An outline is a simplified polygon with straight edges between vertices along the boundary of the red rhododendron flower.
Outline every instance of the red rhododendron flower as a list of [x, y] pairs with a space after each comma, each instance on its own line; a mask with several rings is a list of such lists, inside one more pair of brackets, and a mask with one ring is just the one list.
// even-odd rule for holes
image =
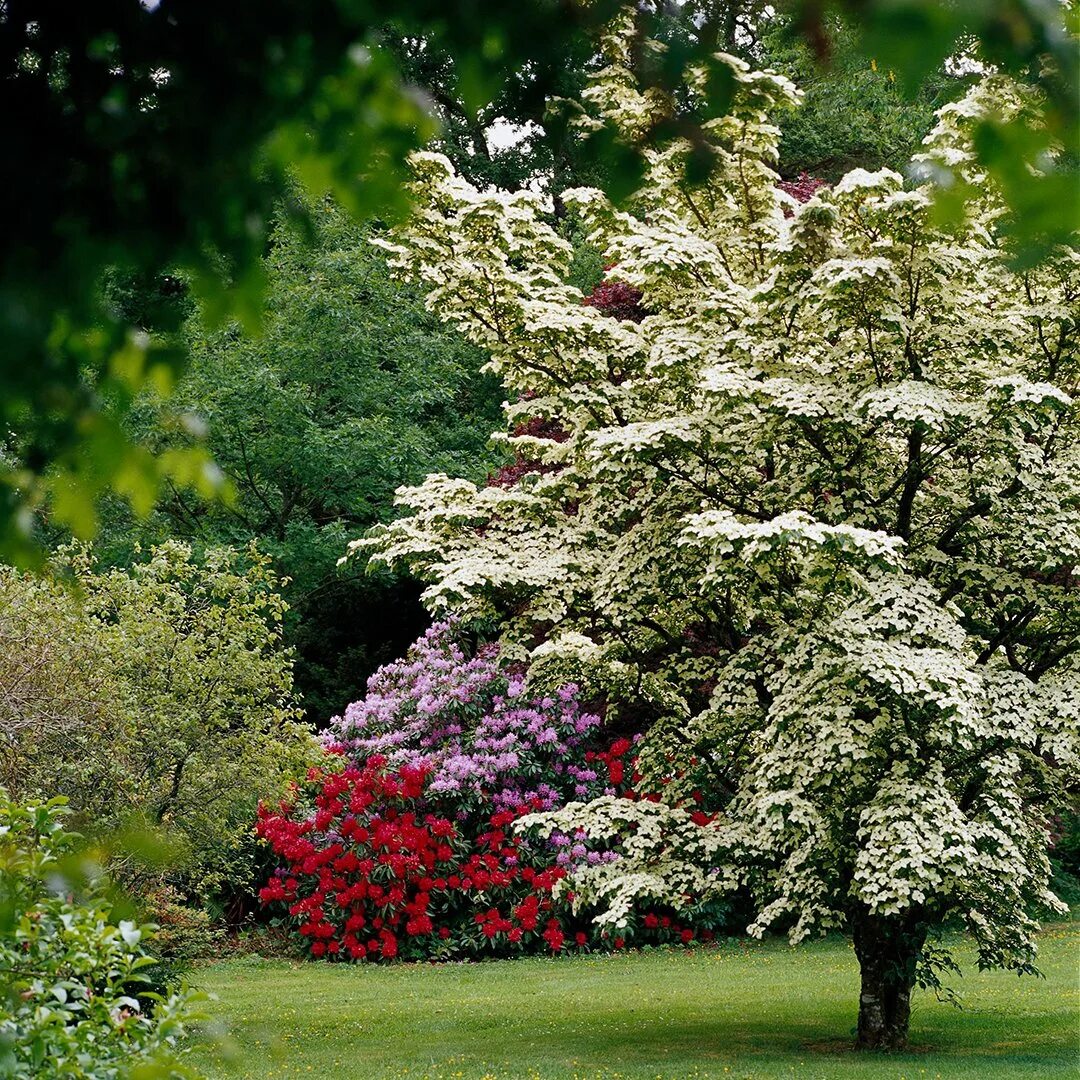
[[[260, 902], [279, 911], [315, 958], [362, 960], [410, 959], [543, 950], [559, 954], [568, 941], [581, 950], [601, 940], [586, 916], [571, 913], [572, 891], [553, 898], [553, 887], [574, 868], [555, 864], [556, 848], [513, 831], [515, 819], [545, 806], [538, 797], [478, 818], [463, 816], [454, 824], [447, 815], [460, 812], [431, 798], [425, 788], [427, 771], [419, 767], [388, 770], [384, 758], [375, 755], [364, 763], [328, 771], [312, 769], [307, 785], [295, 788], [293, 801], [275, 810], [260, 806], [255, 830], [271, 847], [281, 864], [259, 891]], [[614, 784], [624, 779], [623, 757], [632, 750], [631, 740], [621, 739], [593, 759], [604, 763]], [[678, 934], [685, 943], [693, 940], [695, 931], [674, 926], [670, 918], [650, 911], [642, 918], [641, 933]], [[627, 946], [624, 936], [611, 942], [617, 950]], [[373, 936], [363, 942], [358, 935], [365, 929]]]

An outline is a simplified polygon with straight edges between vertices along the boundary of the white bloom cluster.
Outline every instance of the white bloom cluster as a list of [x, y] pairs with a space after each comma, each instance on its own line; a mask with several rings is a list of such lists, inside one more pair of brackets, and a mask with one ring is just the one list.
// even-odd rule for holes
[[[665, 805], [606, 799], [546, 819], [620, 841], [622, 858], [583, 871], [572, 885], [580, 903], [602, 903], [608, 922], [626, 921], [639, 894], [678, 903], [742, 885], [758, 900], [757, 931], [785, 919], [795, 937], [873, 915], [934, 925], [957, 915], [976, 933], [986, 963], [1028, 964], [1034, 904], [1050, 905], [1046, 848], [1054, 801], [1076, 781], [1080, 691], [1080, 361], [1076, 352], [1080, 258], [1070, 249], [1023, 273], [1011, 269], [1001, 227], [1005, 210], [985, 177], [975, 175], [969, 138], [979, 116], [1016, 107], [1016, 91], [994, 78], [943, 110], [920, 160], [964, 168], [981, 191], [959, 224], [937, 223], [927, 189], [906, 190], [898, 173], [857, 170], [797, 208], [776, 189], [774, 112], [799, 100], [787, 80], [724, 57], [736, 89], [728, 114], [708, 126], [717, 168], [698, 184], [685, 178], [686, 142], [651, 150], [641, 191], [620, 209], [593, 189], [565, 196], [614, 265], [607, 276], [642, 290], [641, 321], [611, 319], [564, 282], [571, 254], [534, 195], [476, 192], [435, 155], [416, 157], [415, 220], [384, 245], [403, 274], [428, 285], [430, 309], [488, 350], [510, 393], [508, 446], [537, 464], [512, 485], [483, 488], [438, 476], [399, 495], [409, 514], [355, 546], [424, 576], [430, 605], [502, 620], [508, 645], [534, 654], [536, 677], [575, 678], [617, 706], [630, 701], [654, 718], [638, 762], [645, 779], [666, 775]], [[616, 35], [587, 103], [629, 136], [646, 129], [663, 102], [632, 84], [624, 42]], [[703, 783], [722, 814], [703, 827], [673, 804]], [[558, 430], [558, 438], [526, 431], [531, 416]]]

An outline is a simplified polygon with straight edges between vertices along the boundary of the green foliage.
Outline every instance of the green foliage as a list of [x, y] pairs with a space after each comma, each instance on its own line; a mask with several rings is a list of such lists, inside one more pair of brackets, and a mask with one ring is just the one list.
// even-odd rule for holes
[[[251, 339], [234, 326], [209, 334], [195, 312], [182, 327], [182, 341], [190, 356], [189, 368], [169, 399], [149, 394], [135, 403], [127, 428], [136, 443], [160, 457], [196, 444], [190, 429], [207, 431], [205, 443], [230, 490], [231, 498], [207, 504], [171, 485], [151, 518], [140, 524], [115, 500], [109, 505], [98, 550], [104, 560], [123, 565], [132, 559], [134, 536], [149, 544], [179, 536], [197, 548], [223, 544], [243, 547], [255, 539], [272, 560], [288, 605], [282, 629], [297, 657], [296, 680], [310, 718], [321, 723], [362, 694], [363, 678], [414, 638], [424, 622], [413, 587], [386, 573], [376, 577], [336, 566], [347, 538], [393, 514], [393, 491], [437, 468], [480, 480], [499, 458], [485, 447], [503, 395], [497, 379], [480, 373], [484, 356], [426, 312], [418, 292], [393, 282], [381, 252], [368, 242], [373, 228], [356, 226], [335, 202], [325, 199], [305, 204], [314, 224], [308, 233], [283, 218], [275, 224], [263, 266], [266, 290], [263, 334]], [[148, 301], [124, 294], [119, 301], [144, 309]], [[157, 288], [140, 291], [153, 303]]]
[[[196, 962], [219, 955], [226, 939], [224, 923], [219, 913], [208, 910], [209, 905], [199, 905], [197, 901], [189, 901], [180, 890], [162, 880], [138, 883], [140, 891], [137, 902], [138, 915], [155, 926], [153, 940], [148, 943], [147, 950], [156, 963], [146, 971], [149, 989], [162, 993], [184, 981]], [[241, 879], [238, 883], [240, 891], [248, 884]], [[115, 853], [117, 845], [114, 837], [112, 846]]]
[[185, 990], [164, 996], [146, 990], [145, 970], [156, 963], [145, 947], [154, 937], [154, 926], [114, 919], [99, 872], [86, 875], [76, 853], [77, 835], [63, 830], [64, 799], [17, 805], [0, 790], [0, 969], [0, 1074], [18, 1080], [111, 1080], [122, 1077], [155, 1078], [196, 1076], [183, 1062], [181, 1043], [188, 1023], [196, 1017], [192, 1007], [205, 997]]
[[113, 865], [128, 881], [161, 875], [152, 865], [165, 858], [153, 834], [162, 832], [171, 844], [172, 878], [198, 894], [254, 873], [256, 855], [248, 837], [257, 801], [275, 796], [310, 757], [310, 736], [297, 721], [291, 686], [291, 660], [281, 644], [282, 603], [267, 555], [216, 550], [197, 563], [186, 546], [173, 542], [158, 547], [129, 571], [98, 571], [85, 551], [69, 551], [64, 569], [74, 578], [75, 591], [57, 577], [32, 577], [7, 568], [0, 571], [0, 627], [6, 678], [0, 696], [0, 737], [4, 739], [3, 780], [19, 796], [53, 794], [67, 795], [80, 819], [105, 832], [127, 832]]
[[1080, 904], [1080, 808], [1075, 797], [1066, 811], [1057, 818], [1054, 824], [1054, 839], [1051, 851], [1051, 859], [1054, 875], [1052, 887], [1056, 895], [1073, 908]]
[[[207, 498], [219, 490], [220, 477], [198, 445], [156, 456], [128, 437], [121, 419], [143, 388], [170, 389], [182, 368], [184, 352], [148, 337], [102, 299], [102, 278], [114, 267], [143, 279], [174, 273], [190, 276], [212, 321], [236, 318], [250, 331], [259, 324], [264, 279], [260, 262], [276, 206], [290, 195], [290, 173], [319, 194], [331, 189], [352, 214], [400, 207], [404, 158], [435, 133], [440, 111], [448, 143], [477, 165], [476, 178], [517, 185], [538, 168], [551, 169], [557, 187], [584, 179], [628, 196], [643, 173], [643, 150], [679, 131], [692, 145], [686, 176], [702, 178], [715, 163], [705, 133], [707, 118], [726, 111], [733, 87], [713, 50], [734, 47], [768, 12], [759, 2], [693, 3], [673, 19], [666, 5], [639, 5], [631, 64], [662, 106], [630, 141], [604, 123], [577, 145], [566, 137], [576, 106], [543, 113], [546, 98], [573, 97], [595, 53], [588, 35], [614, 17], [617, 0], [567, 4], [537, 0], [501, 7], [456, 0], [448, 4], [269, 1], [252, 10], [119, 0], [84, 5], [75, 18], [67, 5], [13, 0], [0, 13], [0, 134], [6, 151], [0, 177], [12, 207], [0, 270], [1, 420], [6, 430], [0, 457], [0, 546], [6, 557], [29, 562], [41, 556], [34, 515], [46, 505], [53, 520], [82, 538], [96, 532], [98, 497], [113, 491], [146, 514], [164, 484]], [[936, 0], [847, 0], [863, 51], [913, 89], [951, 55], [977, 41], [984, 59], [1015, 75], [1031, 76], [1045, 91], [1044, 134], [1033, 139], [1031, 125], [987, 122], [978, 139], [980, 160], [1002, 185], [1016, 214], [1017, 259], [1032, 262], [1075, 228], [1075, 172], [1061, 169], [1031, 179], [1024, 163], [1039, 163], [1054, 140], [1074, 155], [1077, 147], [1076, 56], [1056, 5], [1015, 2], [939, 4]], [[498, 115], [515, 122], [547, 118], [547, 135], [495, 160], [485, 149], [481, 126]], [[793, 23], [820, 55], [828, 52], [828, 4], [791, 2]], [[703, 106], [688, 106], [679, 89], [685, 70], [703, 64], [708, 88]], [[666, 49], [640, 47], [651, 33], [664, 37]], [[430, 91], [435, 107], [406, 82], [411, 77]], [[958, 181], [952, 202], [967, 193]]]
[[858, 38], [847, 24], [837, 21], [833, 28], [828, 66], [823, 67], [804, 37], [794, 35], [792, 24], [780, 21], [766, 28], [760, 56], [754, 59], [764, 67], [776, 68], [794, 81], [804, 92], [802, 106], [778, 116], [781, 133], [778, 170], [782, 176], [793, 177], [802, 172], [834, 182], [852, 168], [903, 170], [933, 125], [935, 110], [962, 92], [968, 80], [950, 77], [942, 71], [933, 71], [911, 92], [896, 76], [896, 72], [860, 52]]
[[[838, 10], [849, 16], [856, 33], [855, 46], [868, 63], [873, 59], [881, 70], [894, 72], [905, 90], [914, 96], [947, 62], [979, 71], [1002, 73], [1039, 91], [1028, 111], [1005, 118], [991, 115], [980, 117], [973, 133], [976, 165], [997, 186], [1010, 213], [1007, 233], [1013, 264], [1026, 269], [1050, 257], [1056, 245], [1071, 243], [1080, 223], [1080, 94], [1080, 51], [1077, 47], [1078, 8], [1074, 0], [1063, 3], [1027, 3], [1014, 0], [944, 3], [939, 0], [835, 0], [830, 5], [814, 0], [793, 0], [789, 5], [796, 24], [822, 59], [828, 58], [834, 45], [829, 15]], [[939, 171], [938, 211], [945, 217], [960, 220], [965, 202], [978, 200], [979, 188], [946, 166]]]
[[1074, 805], [1059, 819], [1054, 849], [1054, 853], [1063, 868], [1075, 877], [1080, 878], [1080, 807]]

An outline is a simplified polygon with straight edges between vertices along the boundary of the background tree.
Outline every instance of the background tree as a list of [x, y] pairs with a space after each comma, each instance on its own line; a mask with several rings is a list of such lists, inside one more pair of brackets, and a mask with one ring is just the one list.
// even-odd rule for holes
[[[974, 934], [981, 964], [1033, 970], [1035, 912], [1057, 903], [1047, 889], [1050, 816], [1078, 775], [1080, 612], [1074, 566], [1080, 551], [1076, 249], [1059, 247], [1039, 270], [1010, 271], [1007, 211], [974, 146], [986, 124], [1033, 122], [1032, 92], [994, 78], [942, 113], [922, 161], [956, 170], [979, 197], [950, 229], [934, 218], [932, 188], [905, 189], [898, 173], [856, 170], [800, 207], [777, 189], [775, 111], [798, 100], [790, 82], [727, 60], [734, 90], [725, 115], [707, 127], [716, 169], [694, 184], [684, 167], [696, 146], [682, 139], [650, 152], [647, 180], [623, 210], [594, 190], [570, 192], [619, 279], [642, 291], [642, 321], [609, 319], [564, 281], [572, 250], [543, 220], [535, 196], [480, 193], [454, 176], [444, 158], [418, 156], [415, 220], [388, 248], [402, 272], [429, 285], [429, 305], [485, 349], [518, 401], [507, 408], [508, 443], [540, 464], [511, 484], [485, 487], [436, 475], [402, 498], [413, 513], [360, 544], [425, 576], [429, 605], [501, 622], [505, 639], [557, 679], [573, 678], [653, 719], [638, 762], [646, 790], [664, 789], [666, 805], [602, 799], [543, 820], [619, 838], [630, 850], [620, 861], [584, 870], [572, 884], [578, 903], [605, 902], [616, 925], [642, 894], [677, 903], [743, 885], [757, 901], [756, 934], [780, 921], [795, 939], [837, 927], [852, 932], [862, 974], [858, 1045], [895, 1048], [906, 1043], [912, 986], [936, 984], [944, 958], [931, 936], [952, 918]], [[633, 138], [664, 103], [633, 80], [630, 38], [618, 35], [587, 99]], [[699, 826], [677, 803], [693, 788], [706, 788], [724, 807], [716, 822]]]
[[913, 89], [902, 83], [896, 72], [863, 51], [858, 34], [850, 22], [838, 18], [830, 24], [830, 53], [828, 67], [823, 67], [806, 40], [794, 34], [791, 21], [778, 18], [766, 27], [760, 47], [745, 57], [753, 66], [778, 70], [797, 83], [804, 95], [801, 106], [778, 117], [780, 129], [778, 172], [787, 179], [804, 172], [834, 182], [851, 168], [877, 169], [887, 167], [903, 172], [933, 126], [935, 110], [961, 96], [976, 76], [949, 73], [944, 67], [928, 73]]
[[3, 780], [19, 798], [65, 795], [83, 828], [109, 833], [132, 828], [159, 830], [172, 845], [176, 859], [168, 874], [189, 893], [208, 900], [226, 881], [244, 882], [254, 870], [251, 824], [260, 799], [277, 797], [313, 754], [310, 736], [297, 719], [291, 684], [291, 659], [281, 646], [282, 604], [268, 558], [252, 551], [246, 559], [226, 551], [210, 552], [198, 563], [185, 546], [170, 541], [128, 571], [96, 571], [88, 555], [74, 551], [68, 561], [78, 592], [65, 583], [6, 569], [0, 577], [0, 623], [6, 679], [0, 705], [0, 738], [4, 739]]
[[[373, 226], [358, 226], [329, 197], [307, 207], [314, 228], [306, 232], [283, 216], [275, 225], [263, 267], [266, 295], [262, 334], [250, 339], [236, 325], [211, 333], [191, 303], [179, 337], [190, 358], [186, 372], [169, 398], [147, 394], [133, 405], [127, 428], [133, 441], [159, 458], [203, 440], [232, 495], [208, 504], [173, 484], [148, 519], [140, 523], [118, 499], [108, 504], [97, 553], [107, 563], [122, 566], [135, 559], [132, 546], [179, 538], [199, 549], [225, 545], [243, 549], [254, 540], [273, 560], [288, 606], [282, 632], [296, 654], [295, 682], [311, 721], [321, 725], [361, 694], [367, 674], [402, 650], [421, 630], [425, 619], [414, 584], [387, 574], [373, 576], [336, 567], [347, 537], [393, 516], [393, 490], [438, 469], [481, 479], [500, 457], [485, 447], [503, 395], [496, 378], [479, 373], [484, 356], [426, 312], [416, 291], [394, 281], [381, 253], [369, 240]], [[133, 317], [155, 317], [154, 290], [144, 287], [115, 295]]]

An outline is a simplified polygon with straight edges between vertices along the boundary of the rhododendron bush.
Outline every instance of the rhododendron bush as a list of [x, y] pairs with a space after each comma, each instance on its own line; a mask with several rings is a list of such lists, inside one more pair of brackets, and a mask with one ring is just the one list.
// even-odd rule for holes
[[261, 809], [256, 829], [281, 862], [259, 898], [302, 938], [311, 956], [352, 960], [429, 959], [621, 947], [632, 937], [649, 942], [709, 940], [728, 912], [725, 904], [702, 905], [676, 918], [669, 904], [647, 906], [616, 931], [596, 925], [588, 912], [573, 912], [573, 893], [554, 896], [554, 887], [577, 867], [617, 862], [619, 851], [589, 844], [583, 829], [548, 830], [524, 837], [512, 825], [526, 814], [560, 809], [571, 799], [632, 798], [634, 740], [622, 737], [603, 749], [586, 748], [598, 739], [599, 717], [581, 709], [576, 685], [560, 685], [550, 696], [532, 697], [526, 692], [524, 676], [500, 664], [497, 645], [482, 646], [470, 657], [454, 623], [436, 623], [400, 661], [384, 666], [369, 679], [368, 695], [333, 722], [325, 735], [329, 753], [327, 768], [312, 770], [289, 802]]
[[369, 681], [367, 696], [331, 723], [326, 740], [359, 762], [374, 754], [384, 755], [391, 766], [421, 767], [428, 770], [427, 793], [453, 806], [458, 817], [477, 810], [482, 814], [534, 803], [543, 808], [559, 807], [569, 800], [603, 794], [604, 785], [596, 771], [584, 762], [584, 742], [600, 725], [600, 717], [581, 710], [576, 685], [562, 685], [549, 696], [534, 699], [525, 693], [525, 676], [509, 673], [499, 662], [497, 645], [482, 646], [470, 659], [449, 622], [437, 623], [411, 647], [404, 660], [381, 667]]
[[553, 896], [553, 889], [577, 865], [593, 865], [618, 858], [612, 851], [591, 851], [581, 830], [533, 840], [514, 834], [511, 823], [541, 804], [541, 798], [492, 814], [483, 821], [433, 809], [439, 803], [428, 796], [429, 767], [404, 765], [394, 770], [377, 754], [361, 765], [328, 772], [313, 769], [291, 803], [261, 810], [257, 829], [283, 863], [259, 894], [304, 941], [311, 957], [344, 960], [438, 959], [623, 948], [631, 936], [650, 943], [710, 941], [727, 910], [715, 904], [693, 913], [694, 926], [664, 905], [647, 907], [629, 924], [614, 932], [597, 926], [587, 913], [572, 910], [573, 893]]
[[[934, 214], [935, 190], [892, 172], [855, 170], [831, 187], [778, 189], [776, 114], [800, 101], [790, 81], [722, 56], [732, 95], [727, 113], [706, 126], [707, 148], [678, 139], [650, 151], [642, 187], [620, 207], [588, 188], [562, 194], [613, 267], [608, 278], [640, 291], [640, 320], [613, 317], [568, 284], [572, 250], [552, 227], [539, 194], [476, 191], [435, 154], [414, 158], [414, 218], [383, 243], [401, 274], [428, 286], [430, 308], [486, 350], [508, 389], [506, 443], [533, 466], [506, 483], [481, 486], [440, 475], [400, 494], [408, 513], [356, 547], [421, 574], [432, 609], [500, 625], [505, 650], [528, 661], [535, 688], [573, 680], [604, 702], [609, 723], [633, 715], [649, 727], [636, 764], [660, 803], [601, 795], [531, 819], [539, 828], [586, 829], [592, 842], [614, 842], [621, 858], [577, 868], [569, 884], [578, 905], [599, 904], [612, 931], [633, 920], [642, 896], [674, 904], [746, 888], [758, 910], [751, 931], [784, 926], [795, 939], [837, 928], [852, 933], [861, 968], [859, 1045], [900, 1047], [907, 1038], [912, 987], [937, 980], [935, 930], [956, 919], [974, 935], [980, 964], [1032, 970], [1037, 908], [1060, 906], [1048, 889], [1048, 819], [1077, 781], [1080, 716], [1080, 365], [1076, 352], [1080, 256], [1070, 247], [1018, 272], [1008, 243], [1018, 226], [978, 159], [973, 140], [997, 122], [1025, 122], [1039, 111], [1029, 91], [992, 76], [943, 109], [916, 165], [924, 178], [954, 172], [975, 195], [951, 223]], [[585, 127], [611, 122], [632, 138], [675, 119], [675, 102], [634, 82], [631, 55], [656, 47], [616, 32], [586, 99]], [[715, 819], [697, 822], [685, 799], [702, 785]], [[683, 166], [706, 152], [716, 168], [696, 184]], [[704, 73], [691, 76], [686, 94], [709, 94]]]

